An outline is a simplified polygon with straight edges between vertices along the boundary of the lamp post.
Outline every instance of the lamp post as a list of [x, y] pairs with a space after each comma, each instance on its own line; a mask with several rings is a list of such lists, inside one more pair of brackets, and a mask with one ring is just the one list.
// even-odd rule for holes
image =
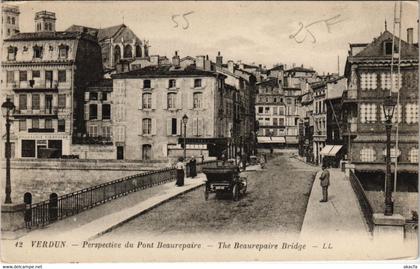
[[6, 147], [5, 151], [6, 159], [6, 181], [5, 192], [6, 196], [5, 200], [5, 204], [10, 204], [12, 203], [11, 198], [11, 190], [10, 169], [10, 159], [11, 155], [10, 134], [10, 114], [14, 112], [15, 107], [13, 103], [11, 102], [9, 98], [7, 98], [6, 102], [3, 103], [1, 107], [2, 113], [3, 115], [6, 119]]
[[389, 216], [393, 215], [393, 208], [392, 193], [391, 186], [392, 188], [391, 169], [390, 151], [391, 147], [391, 136], [392, 120], [396, 104], [392, 97], [388, 96], [385, 100], [383, 106], [384, 113], [385, 117], [385, 123], [387, 140], [386, 143], [386, 164], [385, 187], [385, 210], [384, 215]]
[[186, 126], [188, 121], [188, 117], [185, 113], [183, 117], [182, 116], [182, 121], [184, 125], [184, 142], [183, 140], [184, 147], [183, 158], [185, 162], [186, 158]]

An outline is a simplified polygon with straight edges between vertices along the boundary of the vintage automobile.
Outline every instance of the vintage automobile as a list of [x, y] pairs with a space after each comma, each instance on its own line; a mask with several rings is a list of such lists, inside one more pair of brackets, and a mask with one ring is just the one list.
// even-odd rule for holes
[[236, 164], [226, 163], [226, 164], [213, 167], [203, 167], [203, 172], [206, 176], [207, 180], [206, 181], [204, 193], [205, 200], [207, 200], [210, 193], [223, 192], [230, 192], [232, 195], [232, 199], [235, 201], [239, 200], [240, 194], [244, 195], [247, 189], [247, 177], [240, 177], [240, 173], [239, 168]]

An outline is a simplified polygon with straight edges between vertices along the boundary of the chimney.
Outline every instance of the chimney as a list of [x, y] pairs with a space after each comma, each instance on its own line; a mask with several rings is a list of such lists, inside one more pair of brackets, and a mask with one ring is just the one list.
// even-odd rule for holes
[[216, 58], [216, 65], [219, 67], [221, 67], [223, 63], [223, 56], [222, 58], [221, 54], [219, 50], [217, 57]]
[[234, 62], [231, 60], [229, 60], [228, 63], [228, 70], [230, 73], [234, 73]]
[[196, 59], [196, 67], [197, 69], [201, 69], [204, 70], [205, 64], [205, 56], [197, 56]]
[[413, 43], [413, 28], [407, 28], [407, 41], [409, 45], [412, 45]]
[[178, 53], [179, 52], [175, 51], [175, 54], [172, 58], [172, 63], [174, 67], [179, 67], [180, 65], [180, 56], [179, 58]]
[[206, 55], [206, 58], [204, 62], [204, 70], [209, 71], [211, 71], [211, 61], [209, 59], [208, 55]]
[[150, 65], [156, 66], [159, 65], [159, 55], [154, 55], [150, 56]]

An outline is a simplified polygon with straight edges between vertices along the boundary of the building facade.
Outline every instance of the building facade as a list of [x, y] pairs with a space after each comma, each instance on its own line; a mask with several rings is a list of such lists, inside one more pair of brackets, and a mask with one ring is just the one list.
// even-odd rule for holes
[[[357, 171], [370, 171], [384, 172], [385, 166], [386, 141], [383, 106], [384, 98], [390, 94], [394, 99], [399, 101], [394, 114], [391, 140], [392, 148], [391, 153], [393, 161], [397, 157], [398, 165], [398, 173], [417, 173], [418, 166], [418, 44], [413, 44], [413, 29], [409, 28], [407, 32], [407, 41], [401, 39], [401, 47], [398, 49], [399, 39], [395, 37], [394, 53], [392, 47], [392, 34], [386, 30], [370, 43], [362, 44], [351, 44], [345, 70], [345, 74], [348, 80], [348, 89], [343, 93], [344, 140], [348, 149], [349, 160], [354, 164]], [[397, 67], [397, 61], [395, 61], [393, 79], [391, 80], [391, 58], [400, 50], [401, 64], [401, 74], [398, 78]], [[398, 127], [398, 141], [396, 141]], [[395, 84], [392, 88], [391, 81]]]
[[85, 85], [91, 80], [95, 81], [101, 77], [102, 71], [100, 48], [95, 38], [84, 33], [66, 32], [55, 32], [55, 13], [42, 11], [35, 14], [35, 32], [16, 34], [4, 40], [2, 58], [2, 83], [1, 100], [11, 99], [16, 107], [13, 117], [12, 132], [12, 151], [16, 158], [57, 158], [63, 155], [69, 155], [71, 151], [72, 136], [82, 135], [85, 128], [83, 118], [83, 95]]
[[[116, 147], [118, 159], [154, 160], [182, 156], [182, 146], [184, 133], [187, 139], [187, 156], [195, 155], [216, 156], [220, 153], [217, 146], [219, 141], [224, 141], [226, 147], [226, 142], [229, 132], [219, 124], [219, 112], [224, 102], [223, 96], [225, 76], [215, 72], [200, 70], [192, 67], [182, 68], [176, 64], [171, 66], [151, 66], [113, 76], [113, 141]], [[188, 118], [185, 134], [182, 118], [185, 114]]]

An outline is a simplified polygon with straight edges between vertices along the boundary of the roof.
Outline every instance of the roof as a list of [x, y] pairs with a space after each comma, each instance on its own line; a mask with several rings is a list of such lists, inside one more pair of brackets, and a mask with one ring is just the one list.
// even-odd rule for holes
[[112, 79], [101, 79], [101, 80], [93, 82], [92, 82], [87, 86], [90, 87], [111, 87], [113, 86], [113, 82]]
[[278, 86], [277, 79], [275, 78], [268, 78], [260, 82], [256, 83], [256, 85], [262, 85], [260, 86], [265, 85], [274, 86]]
[[[389, 55], [384, 55], [383, 48], [383, 42], [388, 41], [392, 41], [393, 37], [395, 38], [394, 40], [395, 44], [399, 44], [399, 40], [398, 37], [394, 36], [390, 32], [386, 30], [380, 36], [376, 38], [362, 50], [357, 54], [348, 58], [355, 58], [366, 57], [373, 58], [371, 57], [380, 58], [387, 58], [391, 59]], [[410, 58], [414, 57], [418, 59], [418, 49], [416, 46], [408, 44], [405, 40], [401, 40], [401, 58]], [[351, 46], [355, 46], [352, 43]]]
[[317, 71], [314, 71], [314, 70], [302, 67], [296, 67], [289, 69], [284, 72], [303, 72], [310, 73], [314, 73]]
[[174, 69], [173, 66], [166, 65], [164, 66], [148, 66], [143, 68], [130, 71], [113, 75], [112, 76], [113, 79], [124, 78], [139, 78], [144, 77], [142, 78], [161, 77], [170, 77], [191, 76], [211, 76], [215, 77], [219, 76], [225, 76], [216, 72], [206, 71], [197, 69], [190, 66], [184, 68]]
[[62, 32], [36, 32], [22, 33], [18, 33], [4, 40], [5, 41], [24, 41], [45, 40], [53, 40], [74, 39], [83, 38], [92, 39], [92, 35], [86, 35], [80, 32], [69, 32], [66, 31]]
[[73, 25], [69, 27], [69, 28], [65, 30], [68, 31], [82, 32], [86, 30], [89, 34], [97, 36], [98, 41], [101, 41], [110, 38], [114, 37], [121, 29], [127, 27], [123, 24], [119, 24], [121, 25], [117, 25], [99, 29], [97, 28], [89, 27], [78, 25]]
[[284, 70], [284, 66], [282, 65], [278, 65], [268, 70], [269, 71]]

